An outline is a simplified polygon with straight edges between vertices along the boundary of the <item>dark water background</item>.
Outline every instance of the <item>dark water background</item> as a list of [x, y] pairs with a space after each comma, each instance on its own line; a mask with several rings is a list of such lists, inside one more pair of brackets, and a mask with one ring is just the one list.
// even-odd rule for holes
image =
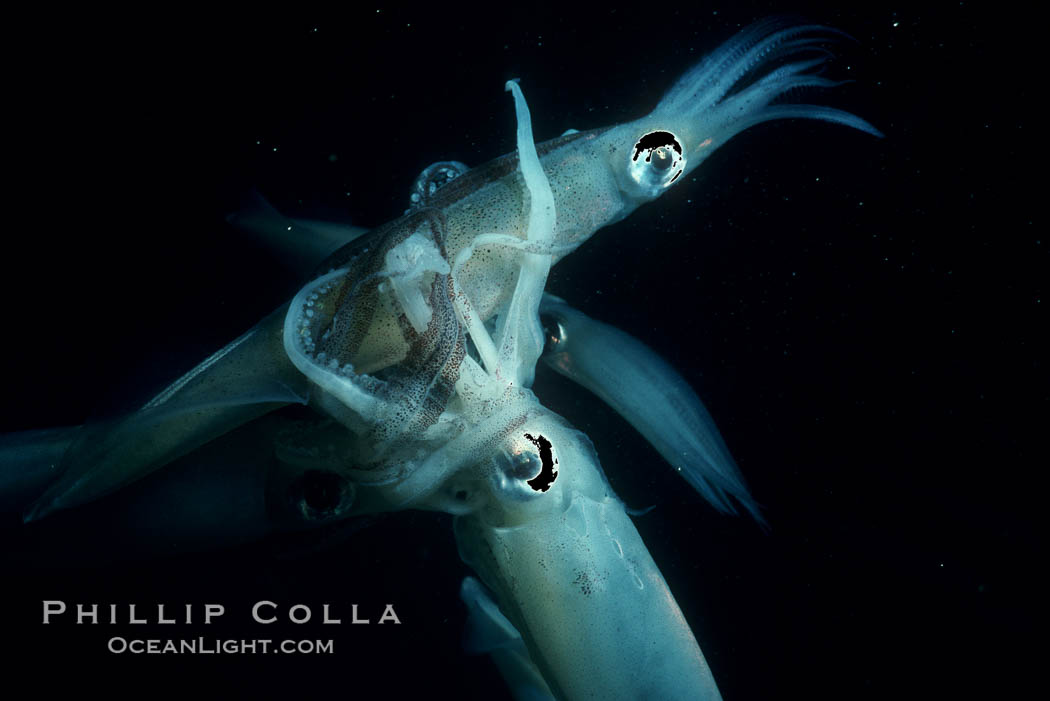
[[[755, 127], [715, 153], [689, 182], [602, 233], [555, 268], [548, 289], [649, 343], [698, 388], [773, 528], [715, 514], [611, 409], [547, 371], [537, 378], [537, 395], [593, 438], [613, 486], [630, 506], [658, 505], [636, 523], [691, 624], [726, 699], [1010, 696], [1039, 660], [1032, 600], [1038, 586], [1036, 519], [1045, 498], [1033, 486], [1045, 468], [1047, 243], [1033, 164], [1043, 118], [1027, 100], [1037, 71], [1023, 18], [992, 4], [946, 3], [927, 9], [871, 3], [848, 10], [816, 4], [735, 3], [730, 7], [508, 8], [399, 10], [380, 5], [328, 16], [297, 11], [13, 17], [8, 24], [7, 160], [18, 183], [8, 188], [3, 290], [7, 305], [4, 431], [81, 423], [102, 405], [128, 402], [239, 334], [295, 290], [280, 262], [223, 222], [252, 186], [286, 213], [375, 226], [402, 213], [416, 173], [437, 159], [479, 164], [514, 148], [514, 118], [503, 81], [520, 76], [538, 138], [629, 120], [647, 112], [682, 71], [744, 24], [774, 12], [796, 12], [851, 33], [830, 73], [857, 81], [818, 99], [860, 114], [887, 133], [883, 141], [830, 124], [790, 121]], [[13, 554], [2, 561], [7, 683], [20, 677], [42, 692], [98, 688], [120, 697], [162, 689], [201, 695], [410, 698], [427, 691], [487, 700], [507, 693], [489, 660], [463, 656], [458, 645], [466, 614], [456, 594], [467, 568], [457, 558], [448, 516], [406, 512], [363, 528], [340, 547], [287, 560], [267, 544], [120, 562], [125, 543], [112, 539], [75, 557], [44, 546], [60, 542], [68, 521], [26, 532], [9, 520], [2, 536]], [[224, 603], [229, 611], [217, 630], [185, 625], [153, 635], [335, 638], [336, 655], [314, 657], [130, 657], [105, 653], [108, 637], [140, 633], [131, 626], [40, 626], [42, 599], [89, 603]], [[403, 626], [262, 628], [248, 623], [248, 606], [262, 598], [290, 604], [394, 603]]]

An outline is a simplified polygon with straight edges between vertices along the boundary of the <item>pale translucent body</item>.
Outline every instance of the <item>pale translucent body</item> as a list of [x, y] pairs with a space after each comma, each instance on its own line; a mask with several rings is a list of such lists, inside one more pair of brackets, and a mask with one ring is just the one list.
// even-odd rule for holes
[[[791, 89], [834, 85], [811, 72], [823, 59], [797, 60], [757, 77], [754, 72], [775, 58], [790, 58], [815, 47], [817, 27], [794, 27], [771, 21], [749, 27], [681, 78], [650, 115], [628, 124], [565, 136], [537, 152], [524, 97], [512, 82], [518, 125], [518, 157], [461, 196], [447, 197], [457, 185], [418, 189], [406, 216], [339, 250], [287, 306], [116, 426], [97, 435], [103, 452], [84, 445], [66, 450], [67, 470], [30, 512], [35, 516], [101, 496], [277, 405], [305, 401], [338, 424], [302, 434], [301, 444], [335, 445], [314, 462], [353, 481], [356, 502], [343, 516], [409, 508], [437, 509], [454, 514], [461, 557], [475, 568], [522, 639], [550, 692], [561, 698], [718, 699], [718, 688], [686, 620], [604, 474], [589, 439], [539, 403], [529, 387], [545, 342], [539, 311], [549, 267], [604, 226], [621, 219], [687, 176], [708, 154], [747, 127], [772, 119], [804, 116], [879, 133], [858, 117], [822, 106], [773, 104]], [[632, 423], [718, 508], [730, 508], [729, 495], [758, 514], [709, 416], [678, 375], [640, 343], [548, 299], [548, 310], [557, 311], [576, 347], [551, 353], [551, 364], [610, 403]], [[658, 409], [660, 397], [669, 397], [677, 410]]]

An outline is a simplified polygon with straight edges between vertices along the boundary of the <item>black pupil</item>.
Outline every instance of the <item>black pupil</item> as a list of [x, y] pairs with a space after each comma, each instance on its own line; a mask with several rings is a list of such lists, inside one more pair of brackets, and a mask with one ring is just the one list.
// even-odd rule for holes
[[672, 160], [671, 156], [665, 148], [655, 149], [652, 155], [651, 162], [653, 167], [659, 170], [667, 170], [672, 164]]
[[340, 476], [332, 472], [316, 470], [312, 470], [303, 474], [298, 481], [297, 486], [301, 500], [313, 510], [322, 513], [327, 513], [335, 510], [341, 503], [343, 496], [343, 481]]
[[561, 328], [558, 320], [552, 316], [546, 315], [541, 315], [541, 323], [545, 339], [545, 351], [551, 352], [557, 349], [562, 340], [561, 335]]

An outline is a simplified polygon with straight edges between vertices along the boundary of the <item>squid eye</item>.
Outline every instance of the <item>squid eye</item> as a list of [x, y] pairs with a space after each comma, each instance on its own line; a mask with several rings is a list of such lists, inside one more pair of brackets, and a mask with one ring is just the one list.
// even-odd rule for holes
[[427, 205], [430, 198], [440, 189], [456, 178], [467, 172], [469, 168], [463, 163], [456, 161], [442, 161], [430, 165], [418, 176], [413, 186], [410, 198], [410, 210]]
[[667, 148], [661, 146], [661, 148], [654, 150], [651, 157], [651, 162], [654, 169], [659, 170], [665, 170], [671, 167], [673, 163], [671, 154]]
[[518, 453], [509, 455], [507, 465], [505, 472], [507, 476], [522, 481], [527, 481], [533, 479], [539, 475], [542, 470], [542, 463], [540, 457], [537, 453], [530, 451], [525, 451]]
[[641, 188], [643, 196], [654, 197], [677, 180], [685, 170], [686, 160], [681, 143], [673, 133], [666, 131], [653, 131], [645, 134], [636, 142], [628, 168], [629, 176]]
[[304, 523], [322, 523], [345, 515], [353, 504], [355, 493], [354, 485], [343, 476], [331, 471], [321, 470], [306, 470], [287, 487], [287, 498], [291, 509]]
[[548, 492], [558, 476], [558, 460], [554, 453], [553, 446], [547, 438], [541, 434], [523, 433], [514, 437], [507, 449], [501, 451], [497, 458], [498, 469], [495, 478], [500, 492], [517, 500], [526, 500]]
[[565, 349], [565, 345], [568, 339], [567, 332], [561, 319], [552, 315], [542, 315], [541, 319], [545, 340], [545, 352], [557, 352]]

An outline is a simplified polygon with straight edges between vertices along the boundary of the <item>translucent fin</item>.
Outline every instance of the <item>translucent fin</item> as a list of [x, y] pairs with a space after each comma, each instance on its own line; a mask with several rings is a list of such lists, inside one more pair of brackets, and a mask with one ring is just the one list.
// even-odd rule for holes
[[58, 477], [63, 456], [79, 431], [79, 427], [64, 427], [52, 429], [34, 430], [0, 435], [0, 513], [17, 513], [38, 496]]
[[519, 632], [501, 611], [480, 582], [472, 577], [466, 577], [461, 584], [460, 596], [469, 611], [464, 640], [464, 650], [471, 655], [490, 654], [504, 678], [514, 698], [519, 701], [551, 701], [555, 698], [529, 654]]
[[[344, 543], [352, 534], [378, 520], [374, 517], [322, 518], [303, 509], [303, 501], [318, 506], [332, 505], [331, 493], [319, 491], [310, 470], [280, 460], [276, 457], [273, 443], [288, 431], [298, 431], [309, 410], [276, 411], [233, 430], [99, 501], [56, 513], [20, 532], [6, 555], [46, 565], [98, 567], [101, 563], [207, 551], [238, 546], [266, 539], [266, 550], [279, 559], [307, 556]], [[13, 442], [39, 441], [48, 430], [0, 437], [0, 458]]]
[[345, 224], [302, 219], [293, 219], [286, 217], [279, 212], [254, 189], [243, 203], [242, 209], [227, 216], [227, 221], [236, 228], [249, 234], [272, 250], [276, 256], [300, 275], [308, 275], [329, 255], [347, 243], [366, 233], [366, 229]]
[[283, 352], [280, 333], [284, 312], [282, 308], [181, 378], [139, 410], [125, 417], [84, 428], [70, 445], [60, 467], [62, 474], [26, 512], [25, 521], [38, 519], [54, 511], [94, 500], [137, 480], [215, 438], [276, 408], [294, 403], [306, 404], [308, 391], [305, 379], [296, 371]]
[[590, 318], [552, 295], [545, 295], [540, 310], [548, 331], [548, 351], [542, 357], [550, 367], [588, 389], [610, 405], [645, 437], [682, 477], [720, 512], [736, 513], [730, 497], [736, 500], [760, 523], [764, 522], [754, 501], [713, 420], [695, 393], [681, 375], [649, 348], [628, 334]]

